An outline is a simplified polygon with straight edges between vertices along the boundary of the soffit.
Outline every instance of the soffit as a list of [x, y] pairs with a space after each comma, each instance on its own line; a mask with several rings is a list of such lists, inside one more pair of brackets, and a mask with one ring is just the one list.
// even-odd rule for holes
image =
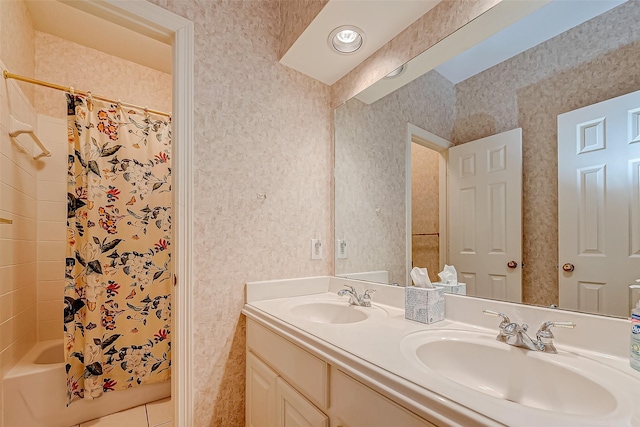
[[[330, 0], [282, 58], [281, 63], [326, 84], [331, 85], [341, 78], [436, 5], [440, 0]], [[343, 25], [353, 25], [363, 30], [366, 36], [366, 43], [358, 52], [346, 55], [337, 53], [329, 47], [328, 37], [332, 30]]]
[[163, 72], [171, 74], [172, 70], [172, 51], [170, 45], [128, 29], [110, 21], [88, 13], [57, 0], [25, 0], [35, 29], [90, 48]]

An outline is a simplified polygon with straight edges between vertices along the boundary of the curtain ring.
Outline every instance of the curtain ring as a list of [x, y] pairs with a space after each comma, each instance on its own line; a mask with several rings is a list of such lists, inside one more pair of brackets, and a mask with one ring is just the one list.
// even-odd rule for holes
[[70, 94], [73, 96], [75, 96], [75, 91], [73, 86], [71, 86], [69, 87], [70, 91]]
[[149, 119], [150, 117], [150, 115], [149, 110], [147, 106], [145, 106], [144, 109], [144, 113], [146, 118]]
[[87, 107], [89, 111], [93, 111], [93, 99], [91, 91], [87, 91]]
[[117, 107], [120, 109], [122, 109], [123, 105], [122, 107], [122, 103], [120, 99], [117, 99]]
[[92, 93], [91, 91], [87, 91], [87, 100], [88, 104], [93, 104], [93, 98]]

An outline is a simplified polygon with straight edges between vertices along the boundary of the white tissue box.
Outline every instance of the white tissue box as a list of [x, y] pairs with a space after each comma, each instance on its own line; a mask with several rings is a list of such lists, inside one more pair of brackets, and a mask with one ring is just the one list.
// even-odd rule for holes
[[444, 288], [444, 292], [447, 293], [461, 295], [466, 295], [466, 283], [463, 283], [459, 282], [455, 285], [442, 283], [440, 282], [435, 282], [431, 284], [435, 285], [433, 286], [441, 286]]
[[444, 288], [439, 286], [432, 288], [421, 288], [413, 286], [407, 286], [405, 289], [405, 318], [411, 320], [427, 324], [435, 323], [444, 319], [445, 313]]

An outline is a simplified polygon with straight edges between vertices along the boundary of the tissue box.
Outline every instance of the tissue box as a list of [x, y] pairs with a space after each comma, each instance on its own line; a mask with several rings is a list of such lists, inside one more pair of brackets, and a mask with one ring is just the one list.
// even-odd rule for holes
[[445, 312], [444, 287], [426, 288], [421, 288], [408, 285], [405, 289], [405, 317], [406, 319], [428, 324], [434, 323], [444, 319]]
[[466, 283], [463, 283], [459, 282], [455, 285], [447, 284], [439, 282], [434, 282], [433, 285], [436, 286], [441, 286], [444, 288], [444, 292], [446, 293], [462, 295], [466, 295]]

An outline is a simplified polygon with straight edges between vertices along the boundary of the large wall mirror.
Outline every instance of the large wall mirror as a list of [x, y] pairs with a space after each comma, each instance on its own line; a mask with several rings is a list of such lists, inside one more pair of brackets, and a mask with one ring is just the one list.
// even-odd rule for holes
[[483, 30], [498, 22], [505, 28], [463, 34], [466, 26], [407, 64], [398, 76], [388, 76], [335, 109], [335, 203], [336, 275], [393, 284], [410, 285], [409, 270], [414, 266], [427, 267], [434, 282], [445, 263], [455, 265], [469, 295], [625, 317], [640, 295], [640, 186], [640, 1], [556, 0], [548, 2], [501, 2], [521, 5], [521, 12], [506, 12], [511, 19], [492, 19]]

